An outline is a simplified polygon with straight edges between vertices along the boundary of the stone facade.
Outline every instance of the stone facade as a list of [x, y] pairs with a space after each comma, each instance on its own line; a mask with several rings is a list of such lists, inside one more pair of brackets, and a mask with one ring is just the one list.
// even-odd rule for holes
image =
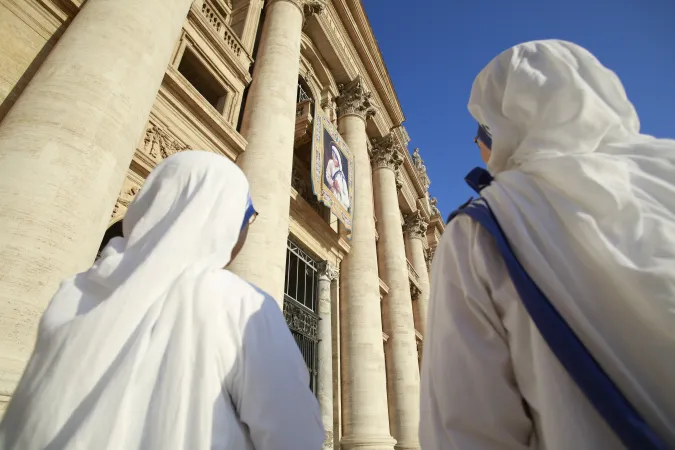
[[[0, 259], [0, 410], [5, 408], [33, 346], [37, 321], [60, 280], [90, 265], [107, 230], [114, 230], [150, 171], [167, 156], [192, 148], [215, 152], [236, 161], [250, 179], [253, 199], [260, 214], [249, 233], [247, 244], [231, 269], [269, 292], [278, 300], [307, 362], [327, 432], [325, 448], [362, 449], [419, 449], [417, 435], [420, 355], [428, 301], [430, 261], [445, 225], [428, 191], [430, 183], [419, 149], [410, 154], [404, 117], [360, 0], [86, 0], [42, 0], [0, 0]], [[314, 108], [321, 108], [354, 153], [356, 185], [352, 231], [344, 230], [330, 211], [313, 197], [309, 172], [310, 139]]]

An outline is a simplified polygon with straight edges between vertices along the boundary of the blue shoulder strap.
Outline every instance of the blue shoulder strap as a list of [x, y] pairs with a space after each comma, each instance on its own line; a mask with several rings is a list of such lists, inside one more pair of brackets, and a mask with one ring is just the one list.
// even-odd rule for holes
[[[665, 445], [628, 401], [587, 349], [519, 262], [512, 250], [504, 233], [484, 198], [479, 198], [460, 209], [451, 218], [459, 214], [466, 214], [484, 227], [494, 239], [516, 289], [526, 309], [549, 347], [574, 381], [599, 413], [629, 450], [667, 450]], [[466, 178], [467, 183], [478, 192], [491, 183], [493, 177], [486, 171], [477, 167]]]

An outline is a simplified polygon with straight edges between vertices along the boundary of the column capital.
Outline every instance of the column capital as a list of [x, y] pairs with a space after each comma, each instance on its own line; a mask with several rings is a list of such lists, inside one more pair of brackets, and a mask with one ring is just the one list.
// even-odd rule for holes
[[327, 4], [327, 0], [268, 0], [268, 6], [276, 2], [286, 1], [296, 6], [301, 12], [305, 18], [309, 18], [313, 15], [317, 15], [323, 12]]
[[419, 210], [414, 213], [410, 214], [405, 217], [405, 222], [403, 226], [404, 234], [412, 238], [423, 239], [427, 236], [426, 235], [428, 224], [424, 218]]
[[400, 170], [401, 169], [397, 169], [395, 173], [396, 177], [396, 183], [397, 191], [401, 191], [401, 190], [403, 187], [403, 183], [402, 176]]
[[375, 138], [371, 140], [372, 146], [372, 151], [371, 162], [374, 169], [381, 168], [387, 168], [396, 172], [403, 163], [403, 158], [399, 151], [400, 146], [392, 133], [391, 133], [381, 138]]
[[375, 115], [376, 109], [371, 99], [372, 93], [367, 91], [365, 84], [361, 76], [358, 76], [348, 84], [340, 84], [338, 87], [340, 95], [336, 98], [338, 117], [350, 115], [355, 115], [366, 121]]
[[323, 279], [331, 282], [335, 280], [339, 277], [339, 268], [327, 261], [323, 261], [318, 264], [318, 274], [320, 279]]

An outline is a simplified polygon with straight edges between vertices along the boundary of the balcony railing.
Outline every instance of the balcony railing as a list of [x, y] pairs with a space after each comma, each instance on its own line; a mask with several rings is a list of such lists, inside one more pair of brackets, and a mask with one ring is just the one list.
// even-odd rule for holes
[[212, 0], [203, 0], [201, 8], [201, 13], [211, 25], [217, 34], [221, 37], [224, 42], [234, 53], [237, 57], [241, 57], [243, 50], [243, 48], [239, 40], [233, 31], [227, 24], [227, 19], [221, 10], [223, 8], [216, 7]]

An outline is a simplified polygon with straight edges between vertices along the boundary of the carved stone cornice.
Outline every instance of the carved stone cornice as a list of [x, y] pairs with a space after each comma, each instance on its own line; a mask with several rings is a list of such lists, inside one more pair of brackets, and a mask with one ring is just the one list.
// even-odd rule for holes
[[340, 94], [336, 100], [338, 117], [342, 117], [348, 115], [356, 115], [366, 121], [375, 115], [376, 109], [372, 100], [372, 93], [366, 90], [365, 83], [359, 75], [354, 80], [347, 84], [340, 84], [338, 87]]
[[426, 236], [428, 224], [424, 219], [424, 218], [419, 210], [414, 213], [410, 214], [405, 217], [405, 221], [403, 227], [404, 234], [412, 238], [424, 239]]
[[327, 280], [331, 282], [338, 279], [339, 275], [339, 269], [328, 261], [323, 261], [318, 264], [318, 271], [319, 279]]
[[388, 168], [395, 172], [399, 169], [403, 162], [403, 158], [399, 151], [400, 145], [391, 133], [381, 138], [375, 138], [371, 140], [372, 148], [371, 162], [374, 169], [381, 168]]

